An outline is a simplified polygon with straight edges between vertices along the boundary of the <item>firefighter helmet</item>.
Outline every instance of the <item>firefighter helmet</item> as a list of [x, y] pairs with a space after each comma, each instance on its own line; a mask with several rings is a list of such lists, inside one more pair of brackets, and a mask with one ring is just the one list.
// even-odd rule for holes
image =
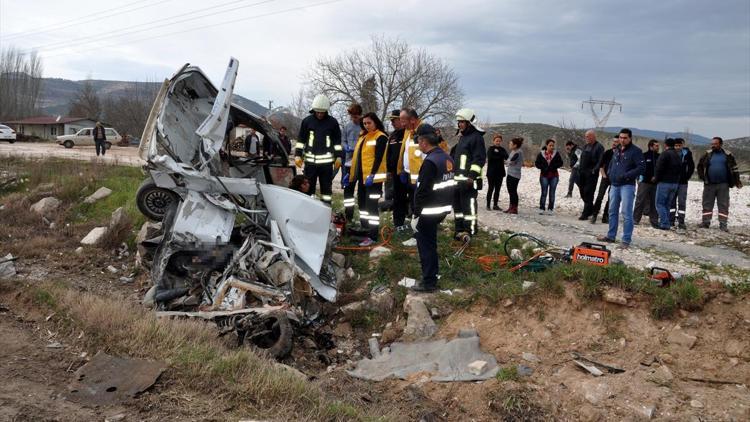
[[476, 118], [474, 110], [467, 108], [462, 108], [456, 112], [456, 119], [459, 121], [467, 121], [471, 123], [475, 122]]
[[322, 94], [318, 94], [313, 100], [311, 108], [313, 112], [327, 112], [330, 107], [330, 101], [326, 95]]

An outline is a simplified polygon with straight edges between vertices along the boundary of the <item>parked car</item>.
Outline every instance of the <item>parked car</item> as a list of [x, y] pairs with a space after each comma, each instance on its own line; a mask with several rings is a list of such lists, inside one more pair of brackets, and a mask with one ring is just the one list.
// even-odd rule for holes
[[9, 127], [4, 125], [0, 125], [0, 141], [8, 141], [9, 143], [13, 143], [16, 141], [17, 137], [16, 132], [12, 129]]
[[[85, 128], [74, 134], [57, 136], [57, 143], [64, 146], [66, 148], [72, 148], [75, 146], [95, 146], [93, 135], [93, 128]], [[119, 143], [122, 139], [121, 135], [113, 128], [105, 128], [105, 133], [106, 137], [105, 148], [110, 150], [112, 144]]]

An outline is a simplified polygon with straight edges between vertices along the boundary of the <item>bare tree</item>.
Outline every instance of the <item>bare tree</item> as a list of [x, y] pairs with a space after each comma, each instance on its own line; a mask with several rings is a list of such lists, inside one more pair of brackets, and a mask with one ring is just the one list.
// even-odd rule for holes
[[584, 138], [585, 130], [579, 129], [573, 121], [566, 121], [564, 117], [559, 121], [558, 120], [557, 125], [561, 130], [555, 133], [555, 138], [559, 145], [565, 145], [567, 141], [572, 141], [577, 144], [580, 144]]
[[69, 104], [68, 111], [68, 116], [84, 117], [96, 120], [101, 119], [103, 112], [102, 102], [93, 85], [90, 79], [86, 79], [74, 98]]
[[0, 51], [0, 121], [31, 116], [38, 111], [37, 107], [42, 87], [42, 72], [43, 68], [41, 59], [33, 52], [29, 54], [21, 53], [18, 49], [11, 47]]
[[[390, 109], [404, 107], [411, 107], [416, 109], [420, 116], [437, 124], [443, 124], [452, 120], [455, 112], [462, 104], [463, 94], [459, 86], [458, 77], [451, 67], [442, 59], [432, 55], [425, 50], [412, 48], [404, 41], [398, 38], [387, 38], [383, 36], [373, 36], [368, 48], [347, 51], [333, 58], [319, 58], [308, 72], [308, 91], [325, 93], [330, 98], [334, 108], [333, 113], [337, 115], [343, 115], [346, 105], [352, 102], [359, 102], [376, 108], [375, 112], [384, 120]], [[363, 98], [363, 94], [372, 95], [372, 98]]]
[[102, 119], [123, 134], [140, 137], [144, 129], [149, 112], [157, 94], [160, 86], [158, 83], [150, 82], [129, 82], [122, 95], [105, 99], [102, 105]]
[[304, 119], [309, 113], [311, 103], [314, 95], [308, 86], [301, 86], [297, 94], [292, 95], [292, 100], [290, 104], [287, 108], [289, 112], [300, 119]]

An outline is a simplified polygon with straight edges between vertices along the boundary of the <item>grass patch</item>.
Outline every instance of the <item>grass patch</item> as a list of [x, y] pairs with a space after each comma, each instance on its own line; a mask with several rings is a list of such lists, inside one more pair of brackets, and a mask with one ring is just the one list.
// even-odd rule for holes
[[538, 404], [539, 400], [534, 397], [533, 391], [527, 388], [512, 388], [504, 391], [493, 391], [488, 393], [489, 405], [490, 410], [494, 412], [497, 420], [505, 422], [540, 422], [553, 419], [551, 414], [544, 408]]
[[[170, 371], [187, 387], [219, 398], [235, 406], [237, 412], [263, 418], [277, 418], [289, 420], [317, 420], [332, 421], [371, 420], [365, 410], [352, 404], [328, 398], [320, 388], [274, 366], [274, 362], [255, 354], [250, 348], [229, 348], [217, 335], [214, 325], [192, 321], [157, 319], [153, 313], [134, 307], [128, 302], [106, 298], [65, 288], [58, 285], [47, 284], [36, 288], [14, 288], [22, 297], [47, 311], [54, 309], [57, 313], [55, 320], [64, 321], [85, 332], [82, 346], [92, 349], [104, 349], [113, 354], [160, 360], [169, 362]], [[13, 291], [13, 286], [5, 285], [5, 291]]]
[[520, 376], [515, 366], [511, 366], [509, 367], [501, 367], [496, 376], [496, 379], [503, 382], [508, 381], [520, 381]]

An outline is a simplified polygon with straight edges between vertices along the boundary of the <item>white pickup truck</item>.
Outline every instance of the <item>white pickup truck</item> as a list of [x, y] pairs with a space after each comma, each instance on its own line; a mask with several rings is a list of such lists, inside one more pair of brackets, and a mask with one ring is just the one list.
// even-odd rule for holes
[[[66, 148], [72, 148], [75, 146], [95, 146], [93, 135], [93, 128], [83, 128], [75, 134], [57, 136], [57, 143], [64, 146]], [[105, 133], [106, 137], [105, 148], [110, 150], [112, 143], [119, 143], [123, 137], [113, 128], [105, 128]]]

